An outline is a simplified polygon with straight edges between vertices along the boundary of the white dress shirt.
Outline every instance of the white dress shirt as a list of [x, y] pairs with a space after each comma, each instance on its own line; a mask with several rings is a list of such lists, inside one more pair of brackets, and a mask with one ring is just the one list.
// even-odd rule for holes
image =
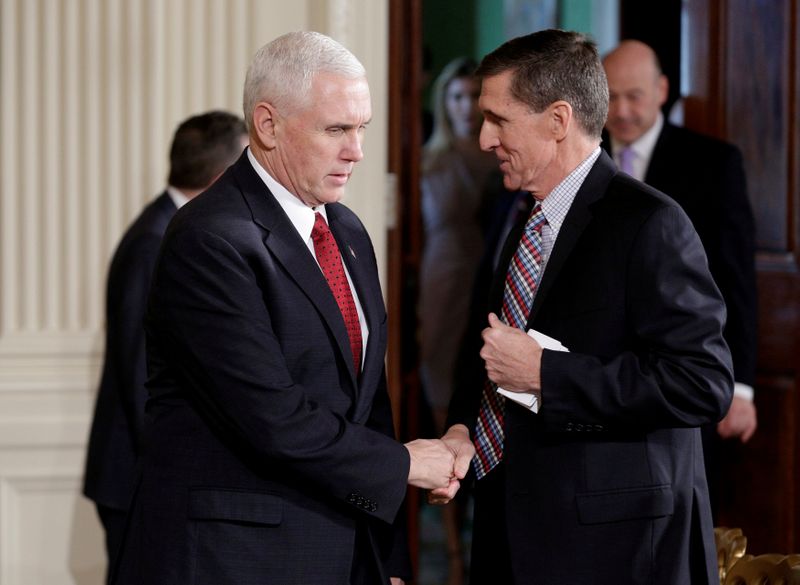
[[[273, 178], [260, 164], [248, 147], [247, 154], [251, 165], [273, 195], [308, 248], [315, 260], [316, 258], [313, 241], [311, 235], [315, 221], [315, 212], [319, 212], [327, 223], [327, 214], [324, 204], [313, 208], [306, 206], [299, 198], [290, 192]], [[343, 259], [342, 264], [352, 293], [358, 315], [362, 336], [362, 368], [366, 352], [367, 342], [369, 333], [364, 314], [358, 295]]]
[[[659, 111], [656, 121], [651, 128], [646, 131], [641, 137], [634, 142], [628, 145], [633, 153], [633, 159], [632, 163], [633, 169], [631, 175], [638, 180], [644, 182], [644, 178], [646, 174], [655, 145], [663, 127], [664, 123], [663, 115]], [[611, 147], [614, 154], [614, 160], [618, 167], [622, 167], [619, 154], [626, 145], [625, 145], [611, 137]]]

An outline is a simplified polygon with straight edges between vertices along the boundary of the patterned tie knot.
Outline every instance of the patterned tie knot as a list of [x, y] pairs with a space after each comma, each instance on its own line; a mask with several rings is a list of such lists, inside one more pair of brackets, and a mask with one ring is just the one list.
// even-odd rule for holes
[[315, 243], [324, 243], [327, 235], [330, 231], [327, 223], [323, 217], [319, 212], [315, 212], [315, 222], [312, 231], [312, 238]]
[[540, 203], [536, 202], [530, 216], [525, 225], [525, 231], [529, 233], [533, 231], [541, 232], [542, 227], [548, 222], [545, 216]]

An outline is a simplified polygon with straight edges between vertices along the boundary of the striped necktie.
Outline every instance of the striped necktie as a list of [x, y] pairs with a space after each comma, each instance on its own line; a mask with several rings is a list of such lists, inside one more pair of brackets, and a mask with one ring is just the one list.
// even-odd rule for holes
[[[542, 238], [541, 231], [546, 219], [540, 205], [537, 201], [525, 226], [523, 235], [507, 272], [500, 318], [505, 324], [521, 329], [525, 329], [542, 268]], [[503, 455], [505, 398], [497, 393], [497, 385], [487, 379], [484, 384], [475, 435], [476, 454], [473, 460], [477, 479], [481, 479], [501, 461]]]

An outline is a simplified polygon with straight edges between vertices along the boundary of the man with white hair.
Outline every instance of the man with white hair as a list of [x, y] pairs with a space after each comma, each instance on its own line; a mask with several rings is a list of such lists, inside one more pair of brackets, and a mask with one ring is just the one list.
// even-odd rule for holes
[[178, 213], [168, 229], [154, 276], [146, 323], [150, 372], [148, 412], [151, 418], [139, 486], [118, 571], [118, 584], [358, 584], [399, 583], [410, 574], [401, 511], [407, 484], [455, 492], [467, 466], [454, 470], [454, 455], [442, 441], [414, 441], [404, 445], [395, 441], [384, 369], [386, 318], [372, 244], [360, 220], [339, 202], [356, 163], [362, 159], [362, 140], [371, 116], [370, 94], [363, 66], [341, 45], [319, 33], [299, 32], [278, 37], [256, 53], [245, 80], [244, 109], [250, 137], [250, 148], [211, 188]]

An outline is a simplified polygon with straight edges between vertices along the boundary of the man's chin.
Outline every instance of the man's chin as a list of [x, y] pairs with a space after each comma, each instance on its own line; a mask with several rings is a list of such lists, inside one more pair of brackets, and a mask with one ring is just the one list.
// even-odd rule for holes
[[609, 134], [613, 137], [624, 144], [629, 144], [635, 141], [639, 136], [636, 130], [628, 127], [624, 128], [613, 128], [613, 127], [609, 130]]
[[517, 191], [521, 189], [521, 184], [518, 178], [510, 176], [506, 174], [503, 174], [503, 183], [506, 190], [511, 191]]
[[342, 187], [328, 190], [320, 195], [320, 199], [326, 204], [331, 203], [336, 203], [340, 201], [345, 198], [346, 191], [343, 185]]

